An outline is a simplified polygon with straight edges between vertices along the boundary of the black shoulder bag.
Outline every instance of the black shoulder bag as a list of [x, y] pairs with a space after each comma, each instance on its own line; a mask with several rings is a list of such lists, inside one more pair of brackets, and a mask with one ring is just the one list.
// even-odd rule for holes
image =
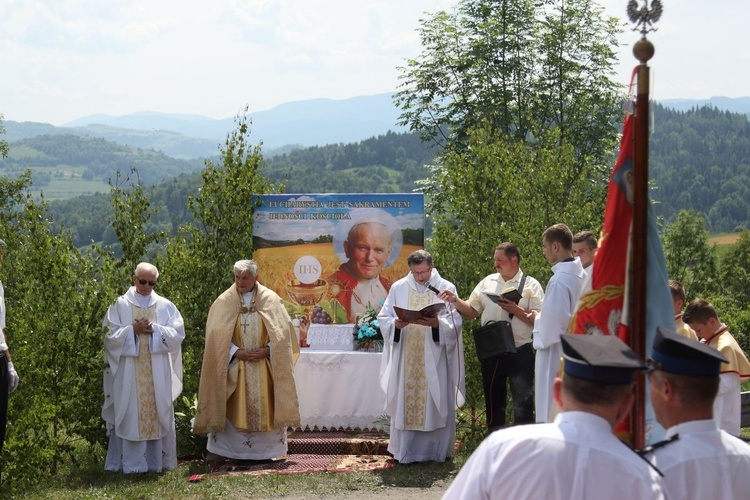
[[[472, 331], [474, 339], [477, 356], [480, 361], [506, 353], [515, 353], [516, 349], [511, 324], [509, 321], [500, 320], [500, 321], [491, 320]], [[523, 274], [518, 290], [522, 295], [527, 275]]]

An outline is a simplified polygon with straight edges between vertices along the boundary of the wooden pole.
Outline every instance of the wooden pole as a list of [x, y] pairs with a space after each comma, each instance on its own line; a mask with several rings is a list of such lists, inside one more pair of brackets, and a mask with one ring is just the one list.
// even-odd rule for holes
[[[647, 63], [654, 54], [654, 48], [644, 35], [634, 46], [633, 53], [640, 62], [637, 78], [637, 96], [634, 120], [634, 186], [634, 191], [631, 272], [630, 301], [632, 305], [631, 330], [631, 342], [633, 350], [644, 360], [646, 353], [647, 261], [648, 190], [649, 171], [648, 167], [649, 113], [649, 68]], [[645, 447], [645, 376], [639, 376], [636, 383], [635, 404], [631, 420], [633, 446], [638, 449]]]

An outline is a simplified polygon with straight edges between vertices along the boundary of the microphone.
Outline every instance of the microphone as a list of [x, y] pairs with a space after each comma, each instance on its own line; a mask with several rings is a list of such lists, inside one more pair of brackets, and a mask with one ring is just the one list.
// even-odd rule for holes
[[440, 290], [439, 290], [433, 286], [428, 282], [425, 283], [426, 288], [437, 294], [441, 293]]

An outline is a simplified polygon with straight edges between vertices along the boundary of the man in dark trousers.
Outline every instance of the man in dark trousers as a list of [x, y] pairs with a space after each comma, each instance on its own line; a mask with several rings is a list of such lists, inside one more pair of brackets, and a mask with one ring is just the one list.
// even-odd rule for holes
[[[19, 382], [19, 378], [14, 368], [11, 358], [5, 334], [5, 312], [4, 289], [1, 281], [0, 284], [0, 452], [2, 452], [6, 429], [7, 417], [8, 397], [17, 387]], [[4, 241], [0, 239], [0, 263], [2, 262], [5, 245]], [[2, 472], [1, 463], [0, 463], [0, 480]]]
[[[533, 389], [534, 367], [534, 352], [532, 348], [532, 330], [535, 316], [541, 309], [545, 293], [538, 281], [522, 272], [520, 268], [521, 255], [515, 244], [506, 241], [496, 247], [493, 257], [496, 273], [486, 276], [475, 288], [466, 302], [447, 290], [440, 293], [440, 298], [454, 304], [463, 318], [472, 319], [481, 315], [482, 326], [491, 321], [510, 321], [516, 349], [515, 353], [508, 352], [480, 360], [486, 408], [487, 428], [491, 432], [505, 426], [507, 388], [509, 384], [514, 410], [514, 425], [534, 422]], [[500, 294], [509, 287], [519, 290], [521, 297], [519, 304], [511, 301], [495, 303], [484, 292]]]

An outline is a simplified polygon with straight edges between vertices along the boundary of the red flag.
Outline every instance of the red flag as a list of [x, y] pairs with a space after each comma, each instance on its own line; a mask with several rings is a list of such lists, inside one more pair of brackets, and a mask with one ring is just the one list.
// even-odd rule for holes
[[627, 271], [630, 232], [632, 219], [632, 199], [633, 115], [629, 115], [624, 123], [619, 155], [612, 173], [610, 177], [602, 231], [599, 242], [599, 248], [594, 258], [591, 288], [580, 297], [576, 313], [572, 317], [569, 329], [571, 333], [588, 334], [617, 334], [620, 339], [628, 343], [627, 325], [622, 323], [625, 286]]
[[[569, 327], [570, 333], [616, 335], [629, 345], [629, 331], [624, 299], [625, 295], [628, 264], [630, 234], [633, 212], [632, 204], [633, 188], [633, 115], [629, 114], [625, 119], [618, 158], [610, 177], [602, 231], [599, 242], [599, 248], [593, 261], [593, 274], [591, 278], [591, 289], [582, 293], [576, 311], [571, 320]], [[630, 425], [627, 419], [615, 427], [615, 433], [622, 438], [629, 440]]]

